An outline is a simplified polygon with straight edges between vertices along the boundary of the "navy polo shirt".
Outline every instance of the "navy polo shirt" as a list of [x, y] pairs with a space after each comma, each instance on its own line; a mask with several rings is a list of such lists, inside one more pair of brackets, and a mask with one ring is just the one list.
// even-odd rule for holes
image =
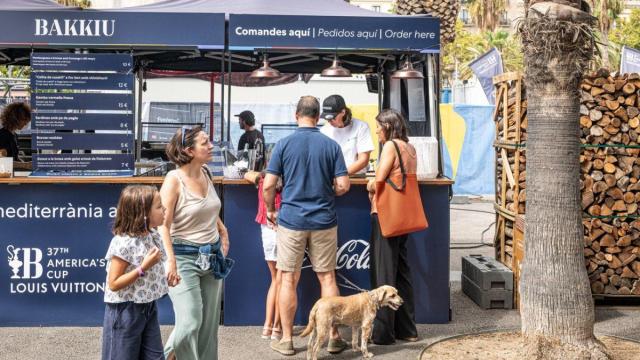
[[340, 146], [335, 141], [324, 135], [317, 128], [305, 127], [299, 127], [294, 133], [282, 139], [276, 144], [266, 171], [271, 174], [282, 177], [283, 186], [281, 207], [279, 211], [278, 223], [289, 229], [296, 230], [323, 230], [337, 226], [337, 218], [335, 208], [335, 193], [333, 187], [335, 177], [347, 176], [347, 170]]

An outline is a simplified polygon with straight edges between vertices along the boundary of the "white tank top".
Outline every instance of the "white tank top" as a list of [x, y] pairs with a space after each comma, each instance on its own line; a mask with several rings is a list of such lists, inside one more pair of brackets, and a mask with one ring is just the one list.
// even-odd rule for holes
[[219, 242], [219, 235], [216, 224], [218, 219], [221, 208], [221, 202], [207, 173], [203, 174], [207, 180], [208, 188], [206, 196], [202, 198], [191, 193], [186, 186], [180, 174], [180, 170], [173, 170], [166, 175], [169, 176], [175, 175], [180, 183], [180, 190], [174, 212], [174, 217], [170, 232], [172, 238], [175, 238], [198, 244], [205, 244]]

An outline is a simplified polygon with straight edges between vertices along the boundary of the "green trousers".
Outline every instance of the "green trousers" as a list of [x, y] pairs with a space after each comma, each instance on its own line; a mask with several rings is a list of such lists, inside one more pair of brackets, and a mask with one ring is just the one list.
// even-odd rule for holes
[[193, 255], [176, 255], [177, 271], [181, 278], [179, 285], [169, 288], [169, 295], [172, 301], [175, 317], [175, 326], [165, 346], [165, 357], [169, 357], [171, 353], [175, 354], [177, 360], [218, 360], [218, 331], [221, 307], [222, 280], [216, 280], [213, 276], [211, 270], [203, 271], [195, 263], [197, 255]]

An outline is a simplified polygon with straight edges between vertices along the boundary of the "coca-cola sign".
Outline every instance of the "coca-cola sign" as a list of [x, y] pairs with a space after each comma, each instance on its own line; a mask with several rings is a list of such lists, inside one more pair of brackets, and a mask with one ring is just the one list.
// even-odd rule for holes
[[337, 269], [347, 269], [349, 270], [355, 268], [359, 270], [369, 270], [369, 252], [370, 246], [368, 241], [358, 239], [356, 240], [350, 240], [344, 243], [337, 251]]
[[[356, 269], [357, 270], [369, 270], [369, 259], [370, 251], [369, 253], [370, 246], [368, 241], [360, 239], [352, 239], [343, 243], [337, 250], [337, 270], [343, 269], [348, 270]], [[305, 250], [305, 256], [303, 263], [302, 269], [308, 268], [312, 267], [308, 257], [308, 254]]]

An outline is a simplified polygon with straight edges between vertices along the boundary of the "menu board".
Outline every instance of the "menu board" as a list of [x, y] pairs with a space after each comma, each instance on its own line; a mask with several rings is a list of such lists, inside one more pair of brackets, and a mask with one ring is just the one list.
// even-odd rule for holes
[[31, 104], [33, 109], [32, 120], [32, 143], [34, 164], [32, 176], [132, 176], [134, 167], [134, 81], [132, 56], [127, 54], [80, 54], [58, 53], [32, 53], [31, 58]]

